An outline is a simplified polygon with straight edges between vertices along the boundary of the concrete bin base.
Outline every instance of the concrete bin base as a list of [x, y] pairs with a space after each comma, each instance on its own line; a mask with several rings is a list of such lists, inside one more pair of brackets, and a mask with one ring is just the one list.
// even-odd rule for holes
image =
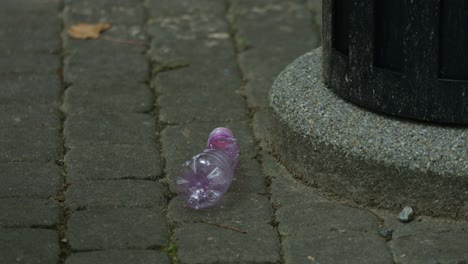
[[282, 163], [300, 179], [309, 184], [345, 199], [350, 199], [363, 205], [388, 209], [399, 209], [407, 205], [412, 206], [418, 214], [464, 219], [468, 219], [468, 127], [451, 127], [413, 121], [375, 113], [348, 102], [337, 96], [324, 85], [321, 69], [321, 48], [298, 58], [283, 71], [273, 85], [269, 100], [270, 126], [269, 141], [273, 150]]

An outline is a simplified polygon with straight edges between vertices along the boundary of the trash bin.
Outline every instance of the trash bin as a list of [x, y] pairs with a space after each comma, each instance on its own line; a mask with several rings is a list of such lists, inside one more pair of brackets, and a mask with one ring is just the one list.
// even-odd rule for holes
[[323, 76], [328, 87], [338, 95], [352, 102], [370, 109], [398, 116], [422, 120], [447, 123], [468, 124], [468, 1], [462, 0], [323, 0]]

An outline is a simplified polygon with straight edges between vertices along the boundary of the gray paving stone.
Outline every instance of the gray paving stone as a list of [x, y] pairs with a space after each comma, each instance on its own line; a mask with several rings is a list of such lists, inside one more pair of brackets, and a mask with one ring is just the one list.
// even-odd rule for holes
[[78, 253], [72, 253], [65, 262], [65, 264], [88, 264], [92, 263], [107, 264], [145, 264], [149, 263], [168, 264], [170, 263], [169, 259], [166, 254], [160, 251], [148, 250], [101, 250], [99, 251], [86, 252]]
[[46, 18], [48, 15], [57, 14], [61, 7], [62, 3], [60, 0], [49, 0], [45, 1], [41, 0], [3, 0], [2, 5], [1, 14], [19, 14], [38, 15], [42, 16]]
[[[114, 23], [112, 27], [106, 31], [103, 35], [107, 40], [115, 42], [123, 42], [132, 43], [129, 45], [144, 45], [147, 40], [147, 38], [144, 24], [135, 24], [131, 25], [125, 24], [118, 24]], [[142, 17], [145, 18], [145, 16]]]
[[248, 114], [244, 99], [235, 91], [240, 87], [240, 80], [237, 76], [237, 74], [230, 71], [226, 72], [222, 72], [222, 68], [216, 70], [202, 71], [202, 68], [194, 68], [190, 67], [173, 71], [158, 74], [155, 81], [155, 86], [159, 94], [157, 102], [160, 109], [159, 119], [164, 122], [173, 123], [181, 123], [193, 121], [216, 121], [243, 120], [247, 119]]
[[48, 162], [57, 160], [60, 158], [62, 150], [62, 144], [61, 137], [57, 129], [43, 128], [11, 127], [0, 128], [0, 149], [3, 149], [0, 153], [0, 162], [12, 162], [25, 161]]
[[66, 57], [64, 65], [64, 79], [66, 82], [73, 83], [81, 80], [98, 81], [103, 80], [136, 81], [143, 82], [148, 79], [149, 67], [146, 57], [142, 54], [138, 54], [118, 53], [111, 56], [107, 54], [93, 54], [73, 53]]
[[311, 10], [313, 19], [318, 29], [321, 29], [322, 27], [322, 1], [318, 0], [308, 0], [307, 3], [308, 8]]
[[153, 96], [149, 88], [143, 84], [135, 82], [112, 82], [100, 81], [102, 82], [90, 83], [82, 83], [74, 84], [65, 90], [64, 108], [68, 113], [75, 112], [81, 112], [89, 110], [111, 111], [124, 112], [143, 112], [150, 111], [153, 107]]
[[241, 230], [247, 233], [243, 233], [225, 228], [202, 223], [184, 225], [174, 230], [177, 247], [177, 258], [180, 264], [191, 263], [276, 263], [279, 261], [279, 245], [278, 240], [272, 226], [267, 224], [260, 224]]
[[468, 261], [468, 254], [466, 250], [468, 243], [468, 221], [456, 221], [447, 219], [419, 216], [410, 223], [401, 223], [398, 219], [398, 212], [385, 212], [379, 211], [375, 212], [384, 219], [384, 227], [393, 230], [392, 240], [388, 243], [392, 251], [395, 262], [400, 263], [461, 263]]
[[273, 83], [272, 78], [269, 80], [265, 80], [262, 78], [260, 79], [249, 79], [245, 86], [245, 91], [247, 98], [247, 102], [249, 106], [254, 109], [265, 109], [267, 105], [268, 101], [268, 96], [270, 88]]
[[272, 200], [277, 208], [276, 213], [276, 219], [279, 223], [278, 230], [283, 237], [282, 241], [285, 263], [393, 263], [393, 259], [386, 245], [385, 240], [378, 235], [379, 219], [370, 212], [365, 210], [353, 208], [336, 203], [326, 202], [321, 202], [321, 197], [311, 192], [307, 192], [306, 187], [295, 184], [290, 181], [281, 183], [275, 182], [280, 179], [284, 180], [286, 177], [273, 177], [271, 186]]
[[317, 202], [326, 202], [327, 200], [318, 194], [315, 190], [292, 178], [292, 176], [288, 174], [286, 174], [279, 176], [274, 176], [271, 178], [270, 189], [272, 195], [271, 199], [274, 204], [279, 207], [283, 206], [287, 206], [297, 204], [307, 204]]
[[154, 32], [151, 47], [150, 54], [156, 62], [163, 64], [179, 64], [202, 65], [212, 65], [219, 64], [235, 56], [234, 49], [230, 36], [228, 27], [223, 19], [214, 19], [202, 21], [194, 20], [188, 20], [184, 14], [183, 19], [171, 18], [167, 18], [154, 22], [149, 25], [149, 32]]
[[[151, 46], [150, 55], [158, 64], [167, 65], [188, 65], [196, 67], [194, 68], [203, 67], [215, 71], [223, 71], [227, 72], [228, 70], [235, 71], [235, 58], [234, 47], [231, 41], [227, 30], [209, 33], [201, 37], [195, 36], [191, 37], [179, 36], [179, 39], [172, 36], [177, 33], [173, 33], [172, 29], [164, 29], [154, 28], [159, 34], [154, 37]], [[185, 34], [191, 34], [190, 32]]]
[[153, 146], [155, 142], [155, 121], [151, 115], [136, 113], [84, 112], [86, 113], [70, 114], [65, 122], [64, 133], [67, 139], [67, 147], [74, 148], [81, 145], [101, 143], [112, 144], [131, 144], [143, 146]]
[[[191, 20], [191, 17], [181, 17], [185, 15], [189, 15], [201, 17], [223, 17], [225, 12], [226, 7], [226, 3], [223, 1], [199, 0], [195, 2], [186, 0], [163, 0], [159, 1], [148, 1], [148, 7], [151, 18], [157, 19], [169, 17], [174, 17], [183, 19], [187, 20]], [[207, 21], [207, 19], [200, 19]]]
[[84, 145], [81, 147], [72, 149], [65, 155], [65, 161], [67, 168], [68, 181], [71, 183], [87, 180], [118, 179], [141, 179], [154, 180], [161, 176], [161, 168], [159, 154], [153, 145], [141, 146], [127, 145], [93, 144], [91, 145]]
[[232, 5], [231, 15], [234, 19], [237, 30], [238, 38], [245, 38], [248, 43], [255, 47], [261, 47], [263, 51], [269, 47], [276, 47], [281, 46], [295, 48], [304, 47], [304, 52], [310, 49], [311, 45], [318, 42], [317, 35], [311, 29], [311, 16], [303, 1], [272, 1], [263, 0], [259, 1], [231, 1]]
[[305, 7], [303, 1], [231, 1], [232, 7], [230, 11], [231, 21], [237, 29], [236, 36], [237, 45], [239, 50], [244, 50], [239, 56], [240, 67], [247, 82], [246, 86], [247, 98], [250, 107], [264, 107], [268, 105], [267, 99], [268, 93], [275, 78], [288, 64], [303, 53], [320, 44], [320, 37], [318, 31], [313, 31], [311, 24], [311, 14]]
[[69, 38], [64, 38], [64, 45], [68, 53], [75, 54], [109, 54], [123, 53], [134, 54], [144, 54], [148, 48], [144, 42], [136, 41], [122, 40], [97, 39], [90, 41], [77, 40]]
[[151, 181], [131, 180], [111, 180], [109, 181], [79, 182], [71, 184], [66, 192], [67, 204], [71, 209], [94, 208], [99, 208], [108, 207], [112, 208], [125, 207], [152, 208], [150, 207], [160, 208], [166, 203], [163, 186], [158, 182]]
[[0, 226], [5, 227], [50, 227], [56, 225], [59, 221], [59, 217], [61, 210], [59, 206], [56, 202], [49, 200], [43, 200], [19, 198], [12, 198], [8, 199], [0, 199]]
[[[59, 34], [61, 31], [61, 20], [59, 15], [60, 9], [45, 11], [48, 13], [34, 13], [34, 11], [40, 11], [40, 7], [36, 6], [34, 10], [29, 9], [23, 6], [16, 10], [10, 10], [6, 13], [5, 6], [2, 1], [2, 9], [0, 12], [0, 22], [5, 26], [0, 29], [0, 34], [26, 35], [30, 34], [35, 37], [29, 40], [44, 40], [48, 37], [52, 37], [60, 40]], [[23, 26], [20, 28], [17, 26]]]
[[379, 225], [379, 219], [370, 212], [362, 209], [358, 209], [336, 203], [328, 202], [315, 191], [292, 178], [285, 168], [276, 162], [271, 156], [264, 152], [262, 156], [264, 169], [271, 181], [270, 186], [271, 200], [276, 209], [276, 220], [279, 224], [277, 229], [282, 236], [283, 255], [286, 263], [392, 263], [392, 257], [383, 239], [377, 233]]
[[458, 232], [454, 231], [435, 233], [429, 231], [429, 232], [425, 234], [404, 236], [399, 237], [389, 242], [389, 245], [393, 252], [395, 262], [404, 264], [409, 263], [466, 263], [468, 260], [468, 234], [466, 231]]
[[239, 54], [239, 64], [244, 77], [247, 81], [246, 88], [247, 100], [250, 107], [261, 108], [265, 108], [268, 104], [268, 93], [274, 81], [280, 72], [296, 58], [308, 50], [299, 49], [296, 51], [292, 51], [287, 48], [278, 48], [275, 50], [269, 51], [261, 50], [261, 51], [252, 49]]
[[33, 76], [20, 76], [17, 78], [0, 78], [0, 84], [3, 89], [0, 89], [0, 104], [11, 104], [11, 103], [23, 105], [50, 104], [55, 104], [59, 101], [62, 88], [58, 76], [49, 76], [45, 77]]
[[[151, 24], [149, 28], [149, 34], [155, 37], [157, 37], [159, 31], [168, 32], [167, 30], [171, 30], [175, 34], [170, 38], [178, 38], [181, 40], [193, 40], [194, 36], [203, 37], [210, 33], [219, 32], [227, 32], [227, 25], [225, 20], [226, 4], [224, 1], [211, 1], [203, 0], [195, 2], [175, 0], [177, 1], [153, 1], [149, 2], [149, 12]], [[152, 28], [153, 25], [158, 25], [158, 31]]]
[[151, 55], [159, 62], [164, 64], [173, 63], [177, 63], [201, 64], [214, 62], [220, 59], [216, 56], [212, 56], [209, 52], [213, 52], [222, 58], [233, 55], [233, 49], [229, 34], [229, 28], [224, 18], [225, 4], [223, 1], [199, 1], [190, 3], [186, 1], [152, 1], [150, 4], [150, 15], [152, 18], [148, 28], [148, 32], [152, 37], [152, 44]]
[[35, 55], [24, 53], [26, 54], [15, 54], [0, 56], [0, 78], [3, 77], [13, 76], [17, 75], [34, 74], [53, 75], [57, 74], [60, 67], [60, 57], [55, 55], [47, 54], [33, 54]]
[[280, 163], [273, 157], [271, 152], [268, 151], [268, 149], [263, 149], [259, 152], [262, 158], [262, 166], [264, 174], [269, 178], [284, 177], [290, 176], [290, 174], [284, 166]]
[[59, 259], [59, 254], [58, 235], [55, 231], [36, 229], [0, 229], [0, 263], [58, 263]]
[[269, 131], [268, 130], [269, 126], [269, 122], [268, 113], [265, 111], [261, 110], [256, 112], [255, 113], [253, 117], [252, 123], [254, 134], [256, 140], [260, 141], [260, 146], [265, 147], [267, 146], [266, 142], [267, 140]]
[[60, 117], [58, 110], [54, 107], [43, 105], [38, 105], [32, 106], [17, 104], [10, 104], [4, 105], [0, 104], [0, 128], [28, 128], [32, 129], [49, 128], [57, 130], [61, 128], [61, 124]]
[[302, 49], [297, 51], [291, 52], [284, 48], [277, 48], [277, 50], [267, 51], [269, 50], [248, 50], [239, 54], [238, 56], [239, 64], [245, 78], [254, 84], [252, 88], [260, 89], [260, 83], [268, 83], [271, 87], [271, 85], [281, 71], [296, 58], [301, 55]]
[[392, 250], [395, 262], [402, 263], [461, 263], [468, 261], [468, 255], [466, 249], [468, 245], [468, 221], [457, 221], [446, 219], [421, 216], [409, 223], [401, 223], [398, 219], [398, 212], [387, 212], [379, 211], [377, 212], [384, 220], [384, 226], [393, 230], [392, 240], [388, 244]]
[[26, 53], [33, 53], [40, 54], [38, 53], [48, 54], [52, 54], [57, 53], [60, 49], [61, 44], [59, 38], [48, 38], [43, 40], [39, 40], [35, 38], [31, 41], [31, 36], [26, 34], [22, 35], [16, 34], [5, 34], [0, 32], [0, 34], [2, 41], [0, 44], [0, 54], [7, 55], [19, 54]]
[[168, 232], [165, 217], [159, 209], [125, 208], [109, 209], [101, 208], [75, 212], [72, 214], [68, 222], [67, 236], [69, 239], [72, 249], [77, 250], [118, 249], [145, 249], [163, 247], [167, 244], [168, 238]]
[[276, 214], [276, 218], [279, 223], [279, 230], [282, 235], [292, 235], [306, 231], [311, 232], [329, 232], [335, 230], [346, 231], [358, 231], [364, 233], [376, 233], [378, 229], [379, 223], [378, 218], [374, 216], [371, 212], [362, 209], [358, 209], [336, 203], [326, 202], [308, 202], [304, 201], [304, 203], [288, 205], [284, 204], [277, 209]]
[[[201, 95], [205, 98], [209, 90], [215, 90], [214, 94], [219, 93], [219, 89], [234, 91], [240, 87], [240, 79], [237, 69], [235, 54], [229, 34], [229, 30], [224, 18], [225, 4], [221, 1], [216, 2], [210, 1], [199, 1], [192, 3], [181, 1], [164, 1], [151, 3], [154, 19], [149, 26], [149, 31], [153, 36], [153, 40], [150, 55], [157, 63], [170, 66], [179, 65], [191, 65], [187, 68], [183, 69], [177, 75], [166, 73], [160, 78], [162, 83], [156, 85], [157, 89], [163, 88], [162, 94], [168, 91], [185, 90], [181, 96], [192, 99], [189, 91], [194, 91], [199, 98], [201, 89], [192, 88], [194, 84], [201, 82], [199, 77], [195, 82], [192, 76], [204, 76], [203, 81], [200, 85], [204, 86], [205, 95]], [[213, 103], [220, 98], [212, 98]], [[180, 75], [187, 76], [181, 79]]]
[[386, 227], [394, 230], [393, 234], [393, 238], [418, 235], [430, 233], [458, 232], [462, 233], [468, 231], [468, 221], [457, 221], [448, 219], [440, 218], [433, 218], [425, 216], [417, 216], [418, 211], [416, 209], [416, 217], [412, 222], [408, 223], [402, 223], [399, 221], [398, 214], [400, 212], [382, 211], [376, 211], [374, 212], [384, 220], [384, 224]]
[[244, 103], [241, 97], [231, 97], [236, 95], [232, 92], [222, 94], [221, 93], [213, 94], [204, 93], [199, 95], [189, 96], [190, 95], [180, 96], [176, 94], [166, 95], [162, 95], [158, 96], [157, 105], [160, 106], [159, 118], [161, 122], [173, 124], [180, 124], [192, 122], [204, 122], [211, 121], [226, 122], [246, 120], [248, 113], [247, 109], [243, 105]]
[[[236, 60], [229, 34], [229, 30], [223, 16], [214, 14], [202, 7], [202, 3], [198, 3], [189, 8], [183, 8], [187, 3], [176, 1], [168, 5], [174, 5], [172, 15], [155, 16], [154, 23], [150, 25], [150, 32], [154, 32], [153, 41], [150, 56], [158, 63], [171, 66], [189, 65], [188, 67], [174, 71], [157, 74], [155, 86], [160, 95], [157, 102], [160, 107], [160, 120], [168, 123], [186, 122], [194, 120], [233, 120], [246, 118], [246, 109], [242, 97], [236, 94], [236, 90], [240, 88], [241, 82], [237, 69]], [[212, 3], [207, 5], [216, 5], [221, 8], [224, 3], [216, 4]], [[154, 11], [158, 13], [157, 6]]]
[[57, 193], [61, 186], [62, 179], [61, 178], [60, 167], [54, 164], [50, 163], [13, 162], [15, 163], [0, 163], [0, 180], [2, 183], [0, 186], [0, 198], [10, 198], [14, 197], [29, 198], [41, 198], [45, 199]]
[[468, 201], [465, 201], [464, 204], [464, 206], [460, 209], [459, 214], [460, 218], [464, 219], [468, 219]]
[[143, 25], [145, 22], [145, 18], [144, 9], [141, 1], [137, 0], [103, 0], [99, 1], [85, 0], [79, 1], [71, 1], [67, 3], [67, 10], [65, 18], [65, 22], [68, 24], [82, 23], [84, 22], [89, 23], [106, 22], [119, 25]]
[[[199, 88], [207, 89], [207, 92], [226, 91], [234, 92], [241, 86], [240, 76], [237, 70], [237, 66], [235, 62], [235, 57], [227, 56], [229, 57], [224, 56], [224, 59], [219, 58], [212, 61], [207, 58], [208, 60], [188, 67], [182, 68], [175, 71], [169, 71], [160, 73], [156, 76], [155, 85], [158, 92], [167, 93], [172, 91], [177, 92], [182, 92], [188, 95], [191, 94], [200, 94]], [[193, 83], [196, 76], [197, 82]]]
[[370, 263], [394, 263], [390, 251], [388, 250], [384, 240], [375, 234], [369, 235], [365, 235], [359, 232], [341, 232], [335, 231], [323, 233], [311, 233], [307, 232], [298, 234], [294, 236], [283, 238], [282, 244], [283, 248], [285, 263], [348, 263], [353, 264]]
[[0, 28], [0, 38], [2, 41], [0, 44], [0, 54], [4, 55], [9, 54], [21, 55], [23, 53], [49, 53], [58, 52], [61, 46], [60, 40], [61, 26], [61, 22], [58, 16], [58, 9], [56, 13], [52, 15], [39, 15], [31, 14], [32, 10], [27, 13], [29, 14], [17, 14], [7, 13], [0, 16], [0, 24], [2, 24], [2, 28]]
[[254, 193], [265, 194], [267, 188], [266, 184], [266, 180], [262, 171], [260, 163], [254, 158], [242, 157], [239, 162], [238, 166], [235, 171], [233, 181], [229, 191], [230, 192], [242, 194]]
[[219, 205], [213, 208], [202, 210], [194, 210], [186, 207], [182, 199], [178, 196], [172, 199], [169, 204], [168, 214], [168, 218], [173, 224], [178, 225], [186, 223], [206, 222], [233, 227], [241, 229], [244, 227], [250, 227], [254, 225], [271, 223], [272, 211], [271, 205], [267, 197], [257, 194], [251, 194], [241, 195], [234, 193], [227, 193]]
[[270, 182], [271, 202], [277, 207], [295, 205], [301, 204], [306, 207], [308, 203], [323, 202], [327, 202], [328, 200], [319, 194], [316, 190], [293, 178], [293, 175], [290, 174], [285, 167], [280, 164], [269, 152], [263, 150], [261, 151], [263, 170], [265, 175], [269, 178]]

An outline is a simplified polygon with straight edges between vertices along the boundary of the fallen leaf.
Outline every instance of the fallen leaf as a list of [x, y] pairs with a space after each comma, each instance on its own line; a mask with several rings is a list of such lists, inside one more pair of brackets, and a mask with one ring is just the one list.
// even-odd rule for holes
[[112, 26], [108, 23], [102, 23], [92, 24], [81, 23], [71, 26], [68, 30], [68, 34], [71, 38], [80, 39], [95, 39], [99, 38], [101, 32], [102, 32], [110, 28]]

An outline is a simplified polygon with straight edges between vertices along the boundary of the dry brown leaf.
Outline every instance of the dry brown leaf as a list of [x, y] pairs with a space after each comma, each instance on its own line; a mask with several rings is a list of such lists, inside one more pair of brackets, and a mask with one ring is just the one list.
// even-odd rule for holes
[[110, 28], [112, 26], [108, 23], [87, 24], [85, 23], [79, 23], [72, 26], [68, 29], [68, 34], [71, 38], [80, 39], [95, 39], [99, 38], [101, 32], [102, 32]]

